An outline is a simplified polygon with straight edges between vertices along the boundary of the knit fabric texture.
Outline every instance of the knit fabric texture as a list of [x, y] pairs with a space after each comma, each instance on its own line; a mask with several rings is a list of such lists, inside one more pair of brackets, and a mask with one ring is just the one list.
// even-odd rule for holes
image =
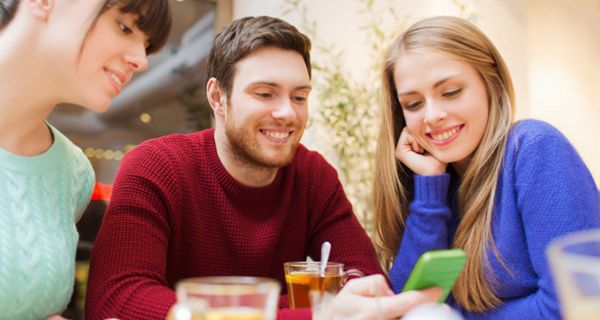
[[[307, 256], [320, 260], [320, 246], [325, 240], [332, 243], [331, 261], [345, 263], [346, 268], [356, 268], [367, 274], [382, 273], [369, 238], [355, 217], [334, 169], [317, 153], [299, 145], [292, 164], [278, 170], [275, 180], [266, 187], [248, 187], [235, 180], [225, 169], [217, 156], [213, 128], [196, 133], [172, 135], [148, 141], [129, 152], [123, 161], [115, 182], [111, 201], [93, 249], [86, 302], [86, 319], [91, 320], [113, 317], [124, 319], [163, 319], [175, 301], [174, 287], [179, 280], [191, 277], [226, 275], [267, 277], [276, 279], [282, 284], [282, 294], [286, 293], [283, 262], [305, 260]], [[287, 310], [282, 304], [279, 319], [310, 319], [310, 310]]]
[[51, 147], [41, 155], [29, 157], [19, 156], [0, 149], [0, 319], [43, 319], [50, 315], [59, 314], [65, 309], [71, 297], [74, 281], [75, 257], [78, 235], [75, 224], [88, 204], [94, 183], [94, 172], [84, 153], [56, 129], [50, 126], [55, 140]]
[[[497, 188], [492, 225], [492, 234], [500, 256], [510, 271], [504, 268], [489, 248], [488, 253], [492, 274], [498, 282], [493, 288], [503, 303], [499, 308], [480, 314], [465, 311], [450, 296], [448, 303], [459, 310], [466, 319], [560, 319], [560, 310], [546, 252], [549, 242], [558, 237], [576, 231], [600, 227], [600, 196], [596, 185], [589, 171], [573, 147], [560, 132], [548, 124], [537, 120], [526, 120], [517, 123], [510, 132]], [[454, 235], [460, 220], [456, 203], [457, 188], [459, 184], [457, 177], [445, 174], [436, 176], [414, 176], [415, 187], [405, 230], [398, 254], [389, 273], [394, 291], [400, 291], [419, 256], [427, 250], [451, 248]]]

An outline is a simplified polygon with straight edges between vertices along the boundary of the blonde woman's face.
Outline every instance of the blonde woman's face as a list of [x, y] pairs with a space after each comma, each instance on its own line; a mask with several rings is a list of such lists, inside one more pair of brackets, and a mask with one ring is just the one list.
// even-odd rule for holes
[[486, 128], [489, 110], [488, 105], [488, 96], [483, 81], [475, 69], [468, 63], [454, 59], [446, 55], [429, 51], [419, 51], [417, 52], [405, 52], [396, 63], [394, 70], [394, 79], [399, 99], [408, 130], [417, 142], [432, 156], [445, 163], [452, 163], [460, 172], [464, 172], [472, 155], [480, 143]]

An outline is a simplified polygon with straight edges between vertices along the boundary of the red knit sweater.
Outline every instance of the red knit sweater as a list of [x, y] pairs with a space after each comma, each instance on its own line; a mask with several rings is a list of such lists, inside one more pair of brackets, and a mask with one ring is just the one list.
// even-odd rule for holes
[[[123, 161], [115, 182], [111, 201], [95, 243], [91, 263], [86, 301], [86, 319], [91, 320], [115, 317], [125, 320], [134, 319], [163, 319], [176, 299], [173, 289], [177, 281], [190, 277], [222, 275], [237, 275], [271, 277], [282, 283], [282, 294], [286, 294], [283, 266], [283, 262], [304, 260], [307, 255], [320, 260], [320, 245], [326, 240], [332, 243], [330, 261], [343, 262], [347, 268], [358, 268], [366, 274], [382, 273], [377, 261], [372, 244], [355, 217], [334, 169], [317, 153], [300, 146], [292, 163], [279, 171], [273, 183], [265, 187], [255, 188], [240, 184], [225, 169], [217, 156], [213, 128], [196, 133], [172, 135], [148, 141], [129, 152]], [[310, 319], [310, 310], [289, 310], [283, 304], [278, 319]]]

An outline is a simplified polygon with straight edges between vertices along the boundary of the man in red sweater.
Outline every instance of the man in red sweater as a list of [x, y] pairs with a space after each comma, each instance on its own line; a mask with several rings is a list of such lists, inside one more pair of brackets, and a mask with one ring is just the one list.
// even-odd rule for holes
[[[94, 246], [87, 290], [86, 319], [103, 319], [113, 317], [124, 319], [164, 319], [176, 299], [173, 289], [178, 280], [191, 277], [226, 275], [261, 276], [279, 280], [286, 295], [283, 262], [305, 260], [308, 255], [319, 261], [321, 243], [329, 240], [332, 245], [330, 261], [341, 262], [348, 268], [356, 268], [368, 275], [382, 273], [372, 243], [354, 215], [335, 171], [317, 152], [307, 150], [299, 142], [308, 119], [307, 100], [311, 87], [310, 40], [286, 22], [272, 17], [241, 18], [216, 36], [209, 58], [207, 96], [215, 117], [215, 128], [191, 134], [177, 134], [146, 141], [126, 155], [116, 179], [110, 204]], [[344, 295], [354, 299], [376, 294], [371, 288], [377, 288], [381, 296], [390, 292], [382, 276], [364, 280], [365, 285], [346, 290]], [[391, 308], [404, 308], [422, 300], [435, 300], [437, 293], [415, 295], [398, 301], [387, 301]], [[310, 319], [310, 310], [288, 310], [284, 299], [278, 315], [280, 319]], [[347, 305], [338, 303], [340, 310], [356, 308], [369, 303], [353, 300]]]

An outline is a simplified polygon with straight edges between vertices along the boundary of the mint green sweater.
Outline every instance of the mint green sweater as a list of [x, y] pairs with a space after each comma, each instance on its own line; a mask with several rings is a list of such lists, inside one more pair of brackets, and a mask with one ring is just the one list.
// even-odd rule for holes
[[43, 319], [50, 315], [62, 313], [69, 301], [73, 290], [75, 257], [78, 235], [75, 224], [88, 204], [94, 183], [94, 173], [90, 164], [82, 151], [57, 130], [51, 127], [55, 142], [44, 154], [31, 157], [18, 156], [0, 149], [0, 319]]

